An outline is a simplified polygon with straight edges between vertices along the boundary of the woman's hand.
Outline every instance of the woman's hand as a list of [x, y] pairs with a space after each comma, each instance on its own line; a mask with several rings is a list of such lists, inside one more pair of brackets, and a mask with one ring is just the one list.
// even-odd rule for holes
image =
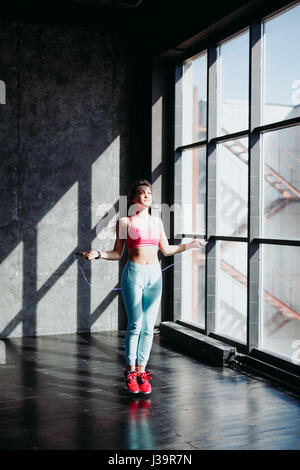
[[94, 250], [91, 250], [87, 251], [83, 251], [81, 254], [81, 256], [90, 261], [94, 259], [98, 258], [99, 254], [98, 251]]
[[191, 242], [191, 248], [198, 248], [196, 249], [203, 248], [207, 243], [207, 241], [203, 240], [198, 240], [196, 239]]

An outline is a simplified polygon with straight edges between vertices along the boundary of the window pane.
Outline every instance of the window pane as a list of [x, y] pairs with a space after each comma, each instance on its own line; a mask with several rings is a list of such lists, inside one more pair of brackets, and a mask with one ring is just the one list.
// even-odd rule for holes
[[264, 85], [263, 102], [263, 124], [266, 124], [296, 117], [300, 115], [300, 63], [299, 59], [300, 53], [300, 5], [297, 6], [264, 23], [264, 72], [263, 81]]
[[183, 85], [182, 92], [182, 145], [184, 145], [206, 139], [206, 125], [207, 103], [207, 55], [206, 53], [187, 61], [183, 65], [183, 77], [182, 81]]
[[263, 134], [263, 196], [264, 218], [262, 224], [263, 237], [269, 238], [292, 239], [300, 239], [300, 139], [300, 127], [297, 126]]
[[218, 107], [218, 120], [217, 131], [218, 135], [223, 135], [248, 129], [248, 107], [249, 85], [249, 34], [248, 31], [223, 44], [218, 47], [218, 94], [219, 98]]
[[216, 191], [217, 204], [216, 221], [216, 227], [217, 235], [230, 236], [247, 236], [248, 198], [248, 138], [243, 138], [221, 143], [217, 145], [217, 169], [216, 182], [217, 186]]
[[198, 233], [204, 235], [206, 230], [205, 209], [206, 211], [206, 146], [183, 151], [180, 157], [175, 164], [175, 233], [186, 234]]
[[219, 241], [217, 244], [217, 268], [216, 317], [216, 332], [223, 335], [246, 344], [247, 307], [247, 244], [239, 242]]
[[[174, 296], [175, 302], [174, 311], [176, 317], [186, 321], [195, 323], [204, 329], [205, 325], [205, 264], [206, 260], [205, 255], [205, 248], [200, 248], [202, 249], [192, 250], [180, 254], [180, 263], [175, 264], [174, 271]], [[182, 239], [182, 243], [187, 243], [192, 240], [187, 238]]]
[[289, 246], [263, 245], [262, 250], [262, 287], [263, 291], [260, 327], [260, 347], [264, 350], [284, 356], [300, 364], [300, 247]]

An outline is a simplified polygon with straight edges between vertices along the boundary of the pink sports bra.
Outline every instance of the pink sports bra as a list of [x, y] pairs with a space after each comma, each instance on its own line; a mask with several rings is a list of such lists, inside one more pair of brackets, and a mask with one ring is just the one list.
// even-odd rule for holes
[[145, 230], [137, 228], [133, 223], [132, 216], [130, 216], [130, 226], [127, 232], [127, 240], [126, 240], [128, 248], [142, 246], [158, 246], [160, 239], [160, 228], [159, 219], [151, 217], [150, 222], [150, 227]]

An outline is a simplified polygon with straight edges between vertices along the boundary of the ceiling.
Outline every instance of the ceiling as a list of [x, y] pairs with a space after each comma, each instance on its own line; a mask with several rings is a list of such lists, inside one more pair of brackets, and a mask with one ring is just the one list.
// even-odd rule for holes
[[[170, 49], [175, 49], [200, 32], [204, 31], [212, 25], [239, 11], [246, 17], [249, 12], [269, 3], [262, 0], [230, 0], [224, 1], [180, 0], [30, 0], [5, 0], [1, 2], [0, 15], [0, 20], [12, 21], [29, 23], [52, 24], [68, 27], [88, 29], [100, 29], [116, 31], [126, 35], [135, 46], [151, 54], [156, 55]], [[272, 0], [272, 4], [275, 9], [278, 5], [290, 3], [285, 0]]]

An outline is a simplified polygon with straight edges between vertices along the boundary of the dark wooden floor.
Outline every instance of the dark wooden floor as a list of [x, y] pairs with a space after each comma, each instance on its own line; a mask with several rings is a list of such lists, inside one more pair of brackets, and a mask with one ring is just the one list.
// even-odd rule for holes
[[98, 333], [90, 335], [66, 335], [34, 338], [12, 339], [6, 343], [7, 364], [0, 366], [1, 385], [0, 406], [0, 449], [105, 449], [109, 450], [156, 449], [189, 450], [206, 449], [300, 449], [300, 399], [268, 382], [250, 377], [232, 369], [211, 367], [177, 352], [156, 334], [148, 366], [154, 373], [152, 383], [153, 391], [150, 397], [138, 398], [130, 396], [124, 386], [123, 377], [124, 353], [122, 333]]

